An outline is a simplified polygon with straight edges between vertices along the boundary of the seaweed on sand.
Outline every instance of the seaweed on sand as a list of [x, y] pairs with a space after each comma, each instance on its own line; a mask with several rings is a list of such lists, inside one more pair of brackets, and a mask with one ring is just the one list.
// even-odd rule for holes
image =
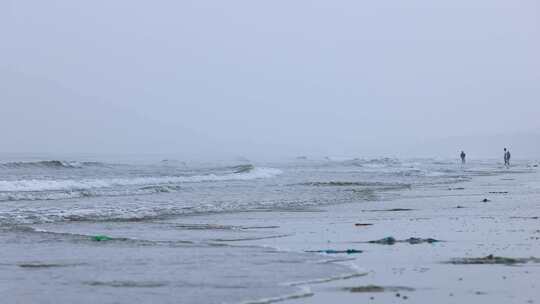
[[386, 286], [386, 287], [374, 285], [368, 285], [364, 286], [348, 287], [343, 288], [343, 290], [355, 293], [364, 293], [383, 292], [387, 292], [406, 291], [414, 291], [415, 289], [410, 287], [396, 286]]
[[392, 245], [396, 243], [396, 239], [392, 237], [387, 237], [385, 238], [377, 240], [369, 241], [368, 242], [368, 243], [379, 244], [388, 245]]
[[315, 250], [307, 251], [305, 252], [316, 253], [335, 254], [345, 253], [346, 254], [354, 254], [361, 253], [364, 251], [354, 249], [340, 250], [327, 249], [325, 250]]
[[393, 212], [408, 211], [412, 211], [415, 209], [403, 208], [394, 208], [390, 209], [384, 209], [366, 210], [362, 210], [362, 212]]
[[18, 263], [17, 266], [24, 268], [38, 269], [47, 268], [66, 267], [70, 267], [84, 265], [86, 264], [82, 263], [56, 263], [36, 262], [21, 262], [23, 263]]
[[366, 243], [376, 244], [389, 245], [393, 245], [397, 243], [406, 243], [414, 245], [415, 244], [427, 243], [431, 244], [433, 243], [442, 242], [443, 241], [431, 238], [423, 238], [411, 237], [407, 239], [401, 240], [396, 240], [395, 238], [391, 237], [387, 237], [382, 239], [377, 240], [369, 241]]
[[508, 265], [523, 264], [531, 262], [534, 263], [540, 263], [540, 258], [531, 257], [527, 258], [515, 258], [495, 256], [491, 254], [487, 256], [478, 258], [459, 258], [453, 259], [446, 263], [453, 264], [469, 265], [474, 264], [495, 264]]

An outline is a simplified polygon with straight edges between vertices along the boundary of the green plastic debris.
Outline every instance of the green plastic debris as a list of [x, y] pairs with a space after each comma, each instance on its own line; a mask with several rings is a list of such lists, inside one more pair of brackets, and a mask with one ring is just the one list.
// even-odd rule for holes
[[104, 235], [95, 235], [97, 236], [93, 236], [90, 238], [94, 241], [99, 241], [97, 242], [104, 241], [108, 241], [112, 240], [112, 238], [108, 236]]

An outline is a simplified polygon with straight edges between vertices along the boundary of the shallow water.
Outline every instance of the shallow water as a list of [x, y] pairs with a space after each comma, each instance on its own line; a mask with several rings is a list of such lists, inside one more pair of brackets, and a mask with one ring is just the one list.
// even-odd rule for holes
[[[310, 292], [287, 283], [352, 275], [354, 270], [332, 263], [322, 263], [319, 255], [280, 251], [270, 248], [237, 245], [237, 241], [288, 237], [286, 233], [277, 233], [275, 227], [261, 220], [255, 225], [185, 224], [184, 219], [202, 214], [238, 212], [248, 218], [251, 211], [268, 211], [268, 217], [275, 224], [276, 211], [317, 212], [317, 207], [343, 203], [394, 199], [413, 189], [444, 187], [482, 175], [489, 175], [509, 171], [495, 162], [479, 161], [462, 166], [453, 161], [423, 159], [409, 160], [381, 159], [299, 160], [270, 163], [229, 162], [211, 163], [188, 163], [174, 160], [125, 162], [83, 160], [39, 161], [22, 160], [0, 163], [0, 242], [4, 251], [0, 263], [0, 289], [10, 302], [71, 303], [130, 303], [135, 301], [145, 303], [231, 303], [306, 294]], [[516, 172], [526, 172], [531, 169], [529, 162], [522, 162], [511, 169]], [[98, 242], [91, 240], [93, 235], [105, 235], [111, 237], [109, 241]]]

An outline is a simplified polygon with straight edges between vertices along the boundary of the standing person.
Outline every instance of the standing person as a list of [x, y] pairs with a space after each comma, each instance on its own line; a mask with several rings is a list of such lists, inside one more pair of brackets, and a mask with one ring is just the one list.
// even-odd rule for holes
[[466, 155], [464, 151], [461, 151], [460, 158], [461, 156], [462, 164], [465, 164], [466, 160]]
[[506, 150], [506, 158], [505, 156], [506, 160], [506, 165], [509, 166], [510, 166], [510, 161], [511, 155], [509, 150]]

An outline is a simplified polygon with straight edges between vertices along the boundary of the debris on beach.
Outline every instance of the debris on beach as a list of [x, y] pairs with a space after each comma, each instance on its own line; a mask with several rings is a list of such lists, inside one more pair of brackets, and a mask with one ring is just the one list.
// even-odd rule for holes
[[93, 236], [92, 235], [91, 240], [99, 242], [102, 241], [108, 241], [112, 240], [112, 238], [108, 236], [104, 235], [95, 235], [97, 236]]
[[355, 226], [371, 226], [374, 224], [368, 223], [355, 223]]
[[495, 256], [491, 254], [487, 256], [478, 258], [459, 258], [453, 259], [446, 263], [453, 264], [469, 265], [472, 264], [497, 264], [508, 265], [523, 264], [531, 262], [534, 263], [540, 263], [540, 258], [531, 257], [527, 258], [515, 258]]
[[413, 245], [415, 244], [428, 243], [430, 244], [443, 241], [431, 238], [421, 238], [411, 237], [407, 239], [401, 240], [397, 240], [393, 237], [389, 237], [384, 238], [377, 240], [369, 241], [366, 243], [376, 244], [389, 245], [393, 245], [396, 243], [407, 243]]
[[490, 202], [490, 200], [486, 198], [485, 198], [481, 201], [485, 203], [487, 202]]
[[415, 289], [410, 287], [398, 286], [386, 286], [386, 287], [374, 285], [367, 285], [365, 286], [347, 287], [343, 288], [343, 290], [355, 293], [364, 293], [385, 292], [412, 291], [416, 290]]
[[463, 187], [457, 187], [453, 188], [449, 188], [447, 189], [451, 191], [456, 190], [465, 190], [465, 188]]
[[22, 268], [43, 268], [58, 267], [57, 264], [53, 264], [37, 263], [21, 263], [17, 265]]
[[83, 264], [77, 264], [51, 263], [33, 262], [30, 262], [26, 263], [20, 263], [16, 265], [22, 268], [31, 268], [35, 269], [40, 268], [48, 268], [63, 267], [67, 267], [81, 265]]
[[507, 194], [510, 192], [506, 191], [491, 191], [488, 193], [493, 194]]
[[456, 209], [466, 208], [464, 206], [459, 205], [454, 208], [458, 208]]
[[364, 252], [361, 250], [351, 249], [343, 250], [339, 250], [327, 249], [325, 250], [317, 250], [307, 251], [305, 252], [316, 253], [335, 254], [341, 254], [339, 253], [350, 254], [356, 254]]
[[442, 241], [431, 238], [418, 238], [412, 237], [403, 241], [406, 242], [410, 244], [414, 244], [427, 243], [431, 244], [433, 243], [440, 242]]
[[408, 211], [412, 211], [415, 209], [399, 208], [395, 208], [391, 209], [384, 209], [366, 210], [362, 210], [362, 212], [391, 212]]
[[342, 288], [345, 290], [350, 292], [361, 293], [380, 292], [384, 292], [385, 290], [384, 288], [379, 286], [373, 285], [369, 285], [365, 286], [349, 287]]
[[385, 238], [377, 240], [369, 241], [367, 242], [370, 243], [377, 244], [392, 245], [396, 243], [396, 239], [392, 237], [387, 237]]

